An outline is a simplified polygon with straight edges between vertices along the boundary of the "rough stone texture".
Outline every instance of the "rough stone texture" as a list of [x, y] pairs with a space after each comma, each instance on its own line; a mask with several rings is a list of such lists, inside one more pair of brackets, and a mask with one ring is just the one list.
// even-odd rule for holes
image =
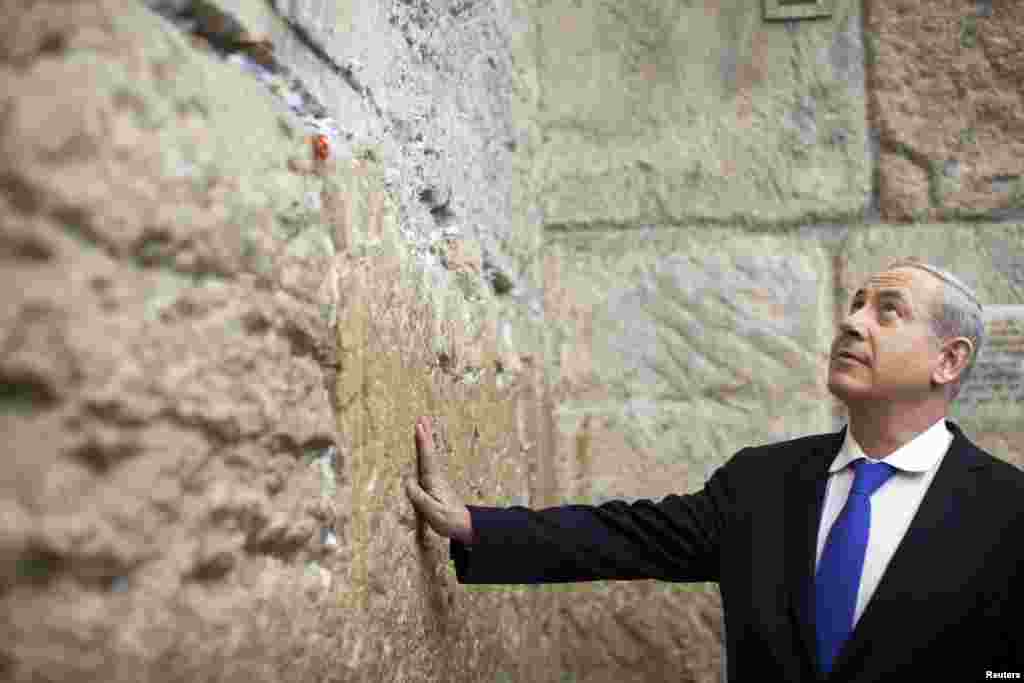
[[[824, 248], [803, 244], [799, 236], [753, 235], [730, 229], [650, 229], [551, 236], [545, 253], [545, 311], [548, 318], [548, 369], [556, 420], [555, 472], [565, 500], [599, 504], [610, 499], [651, 499], [698, 490], [713, 470], [742, 448], [830, 430], [833, 400], [825, 387], [831, 330], [830, 261]], [[588, 589], [588, 600], [569, 610], [570, 619], [579, 625], [561, 647], [576, 654], [574, 672], [585, 681], [660, 680], [653, 671], [671, 671], [684, 680], [716, 681], [720, 673], [721, 611], [714, 586], [658, 587], [615, 582], [602, 593]], [[649, 605], [627, 616], [622, 605]], [[641, 665], [635, 653], [649, 647]]]
[[879, 135], [882, 153], [879, 174], [882, 213], [885, 220], [925, 220], [969, 215], [995, 217], [1020, 214], [1024, 204], [1024, 6], [1015, 0], [969, 2], [962, 0], [868, 0], [865, 4], [870, 118]]
[[[551, 384], [560, 436], [559, 471], [577, 484], [596, 488], [578, 491], [602, 503], [610, 497], [656, 497], [701, 486], [711, 471], [744, 446], [790, 438], [828, 427], [830, 411], [825, 383], [831, 331], [829, 261], [823, 248], [798, 248], [796, 236], [753, 235], [722, 228], [699, 232], [651, 229], [554, 238], [548, 243], [546, 281]], [[766, 423], [750, 419], [767, 411], [772, 418]]]
[[597, 683], [644, 683], [668, 680], [698, 681], [702, 683], [715, 683], [720, 679], [722, 630], [721, 619], [721, 599], [714, 584], [675, 584], [650, 581], [590, 583], [552, 597], [559, 618], [555, 625], [560, 644], [561, 669], [567, 674], [563, 680]]
[[426, 2], [265, 2], [261, 0], [218, 0], [218, 6], [248, 29], [253, 36], [272, 42], [275, 58], [309, 87], [309, 97], [323, 107], [333, 120], [325, 129], [337, 154], [350, 157], [371, 150], [386, 168], [386, 179], [402, 215], [401, 232], [424, 259], [439, 230], [477, 240], [488, 275], [499, 273], [517, 286], [515, 306], [539, 299], [539, 283], [531, 279], [528, 267], [536, 247], [536, 231], [515, 231], [510, 216], [512, 173], [519, 135], [513, 126], [512, 46], [520, 19], [506, 2], [468, 2], [461, 0]]
[[476, 240], [435, 242], [449, 268], [429, 258], [402, 235], [410, 226], [378, 155], [338, 152], [317, 162], [299, 124], [258, 81], [193, 42], [141, 4], [87, 0], [25, 3], [0, 9], [0, 367], [0, 431], [7, 445], [0, 480], [0, 679], [14, 681], [152, 681], [489, 680], [503, 672], [520, 680], [544, 680], [534, 669], [551, 647], [522, 621], [537, 621], [540, 592], [513, 597], [458, 594], [444, 541], [424, 533], [401, 489], [401, 479], [416, 473], [412, 426], [418, 414], [433, 414], [453, 481], [469, 502], [485, 503], [500, 495], [528, 504], [536, 498], [532, 461], [539, 457], [539, 392], [513, 372], [498, 372], [496, 296], [481, 278]]
[[[836, 313], [848, 310], [850, 298], [871, 274], [885, 268], [890, 262], [905, 256], [915, 256], [950, 271], [976, 292], [982, 305], [1019, 305], [1024, 303], [1024, 224], [924, 224], [909, 226], [864, 226], [850, 231], [845, 242], [838, 251], [836, 263]], [[1024, 468], [1024, 435], [1020, 426], [1024, 420], [1024, 406], [1018, 403], [1002, 403], [980, 412], [954, 402], [950, 413], [969, 437], [992, 454]], [[837, 419], [846, 422], [845, 406], [836, 402]], [[982, 343], [979, 358], [985, 358], [985, 347]]]
[[[974, 23], [967, 9], [872, 2], [868, 22], [887, 31], [862, 44], [860, 2], [839, 0], [828, 20], [763, 24], [760, 3], [632, 0], [628, 3], [419, 1], [369, 2], [146, 0], [145, 5], [102, 0], [0, 4], [0, 374], [0, 432], [8, 443], [0, 479], [0, 679], [16, 681], [465, 681], [580, 683], [718, 679], [722, 665], [720, 600], [713, 587], [631, 582], [541, 587], [457, 586], [446, 542], [423, 530], [400, 486], [415, 470], [412, 422], [430, 413], [449, 476], [468, 504], [537, 506], [650, 498], [697, 489], [714, 468], [742, 447], [838, 428], [844, 415], [824, 386], [833, 324], [861, 277], [908, 252], [946, 265], [977, 287], [985, 303], [1017, 304], [1024, 294], [1024, 233], [1019, 225], [844, 226], [816, 221], [858, 219], [869, 206], [870, 166], [878, 158], [886, 217], [919, 217], [944, 208], [1011, 212], [1019, 183], [1019, 9], [1009, 2], [978, 3]], [[1024, 466], [1019, 405], [994, 414], [954, 416], [990, 452]], [[864, 48], [875, 69], [877, 142], [866, 136]], [[940, 81], [954, 71], [965, 94], [957, 101]], [[313, 133], [326, 136], [327, 159], [313, 158]], [[961, 53], [945, 58], [953, 16]]]
[[[523, 651], [544, 653], [552, 646], [539, 640], [541, 634], [523, 623], [538, 621], [538, 594], [465, 593], [457, 585], [448, 561], [448, 543], [431, 534], [430, 542], [408, 533], [417, 526], [402, 492], [401, 479], [414, 473], [409, 429], [418, 414], [433, 414], [439, 426], [436, 447], [468, 503], [486, 504], [504, 500], [530, 505], [536, 496], [529, 472], [538, 439], [533, 432], [534, 394], [517, 386], [496, 387], [493, 323], [473, 335], [471, 321], [488, 319], [487, 314], [441, 319], [431, 316], [429, 282], [415, 279], [397, 257], [398, 230], [392, 213], [384, 211], [355, 222], [395, 243], [368, 256], [346, 260], [337, 280], [344, 305], [338, 317], [339, 374], [336, 393], [342, 451], [353, 452], [351, 489], [345, 492], [353, 511], [347, 539], [354, 552], [346, 572], [349, 584], [334, 597], [350, 611], [335, 613], [328, 650], [322, 654], [322, 674], [348, 680], [486, 680], [496, 677], [501, 666], [522, 679], [544, 660], [521, 656]], [[448, 292], [447, 305], [457, 312], [466, 295], [455, 286]], [[429, 352], [429, 340], [437, 336], [451, 340], [440, 355]], [[356, 187], [374, 182], [362, 176], [354, 182]], [[373, 196], [357, 190], [342, 196]]]
[[869, 202], [871, 173], [867, 155], [860, 3], [854, 0], [836, 0], [832, 18], [797, 22], [763, 22], [761, 2], [648, 0], [614, 3], [523, 1], [524, 11], [531, 19], [521, 52], [516, 52], [525, 92], [536, 102], [529, 130], [537, 138], [533, 155], [535, 203], [546, 228], [577, 229], [599, 224], [627, 228], [641, 223], [687, 225], [703, 221], [765, 222], [859, 219]]

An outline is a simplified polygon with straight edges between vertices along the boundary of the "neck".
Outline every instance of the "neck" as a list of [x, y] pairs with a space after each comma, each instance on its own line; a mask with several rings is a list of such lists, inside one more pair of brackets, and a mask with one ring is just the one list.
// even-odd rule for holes
[[848, 405], [849, 419], [849, 428], [854, 438], [867, 455], [876, 459], [885, 458], [948, 415], [946, 402], [929, 401], [912, 406], [908, 406], [889, 402], [877, 402], [865, 405]]

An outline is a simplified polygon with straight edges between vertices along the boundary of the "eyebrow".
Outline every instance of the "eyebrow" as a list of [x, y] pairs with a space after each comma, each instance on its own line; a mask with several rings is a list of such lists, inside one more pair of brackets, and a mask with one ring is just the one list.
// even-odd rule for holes
[[[909, 307], [910, 303], [902, 290], [890, 288], [877, 290], [879, 298], [896, 298]], [[862, 288], [856, 292], [851, 300], [851, 302], [856, 300], [859, 297], [866, 294], [866, 290]]]

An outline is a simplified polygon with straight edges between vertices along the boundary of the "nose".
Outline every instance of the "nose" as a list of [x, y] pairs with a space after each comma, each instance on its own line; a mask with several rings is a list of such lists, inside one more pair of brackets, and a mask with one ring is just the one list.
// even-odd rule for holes
[[852, 341], [863, 341], [863, 336], [853, 324], [852, 321], [853, 316], [849, 315], [839, 323], [839, 339], [848, 339]]

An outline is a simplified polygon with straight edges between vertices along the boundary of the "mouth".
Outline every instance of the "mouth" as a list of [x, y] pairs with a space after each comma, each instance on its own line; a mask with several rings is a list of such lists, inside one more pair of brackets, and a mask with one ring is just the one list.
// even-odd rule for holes
[[840, 360], [848, 362], [854, 362], [865, 365], [867, 364], [864, 361], [850, 353], [846, 352], [841, 352], [833, 356], [834, 360]]

